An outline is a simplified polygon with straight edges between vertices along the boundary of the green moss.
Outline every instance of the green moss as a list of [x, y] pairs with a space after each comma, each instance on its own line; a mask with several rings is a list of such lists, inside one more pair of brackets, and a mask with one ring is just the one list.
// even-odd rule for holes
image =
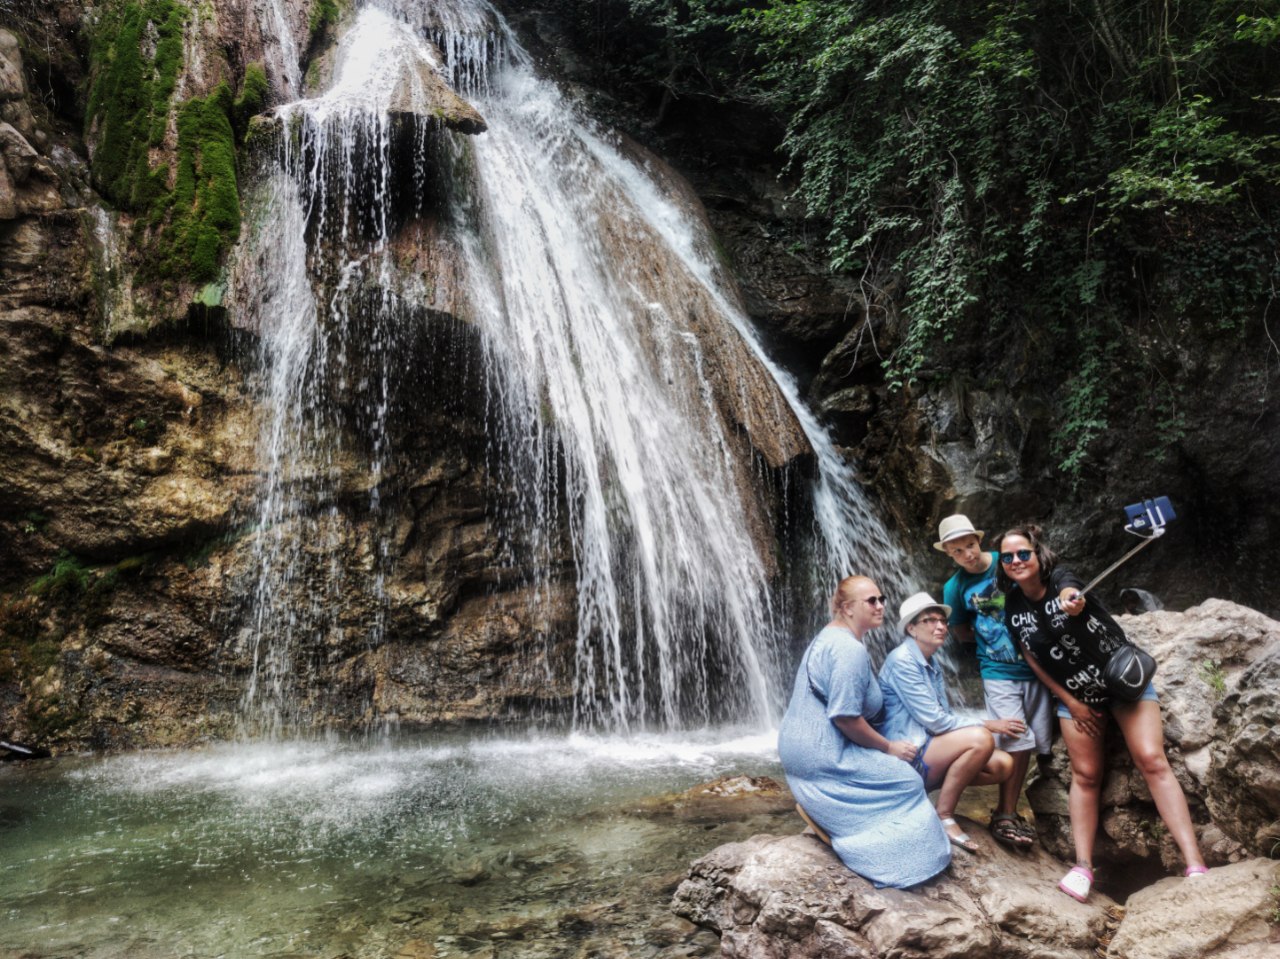
[[265, 71], [260, 63], [251, 63], [246, 68], [239, 96], [235, 100], [233, 110], [233, 120], [238, 139], [243, 141], [248, 131], [250, 119], [264, 111], [269, 93], [269, 86]]
[[110, 0], [96, 22], [91, 47], [91, 85], [87, 110], [87, 128], [98, 131], [92, 174], [99, 189], [118, 205], [137, 214], [135, 244], [140, 253], [139, 279], [144, 282], [178, 279], [207, 284], [218, 277], [225, 252], [239, 237], [241, 215], [236, 164], [236, 145], [248, 129], [248, 120], [264, 108], [270, 90], [262, 64], [248, 65], [238, 98], [226, 83], [221, 83], [206, 97], [187, 100], [177, 108], [175, 166], [150, 167], [151, 149], [163, 144], [170, 117], [172, 95], [183, 64], [183, 29], [190, 12], [176, 0]]
[[60, 555], [51, 571], [34, 582], [29, 589], [29, 594], [56, 604], [63, 605], [77, 600], [86, 590], [90, 584], [92, 573], [78, 558], [64, 551]]
[[148, 208], [156, 199], [146, 184], [150, 177], [149, 149], [163, 142], [172, 94], [182, 65], [182, 39], [188, 10], [175, 0], [116, 1], [104, 5], [91, 34], [90, 53], [91, 80], [86, 113], [87, 128], [99, 131], [91, 169], [95, 185], [103, 194], [124, 208], [135, 210]]
[[223, 253], [239, 236], [241, 216], [236, 170], [235, 134], [230, 120], [234, 102], [230, 87], [221, 82], [206, 98], [192, 98], [183, 104], [178, 114], [177, 168], [173, 190], [168, 200], [167, 253], [157, 264], [159, 274], [170, 276], [185, 276], [197, 282], [208, 283], [217, 278]]
[[311, 9], [308, 22], [309, 34], [311, 41], [315, 40], [327, 26], [336, 22], [339, 16], [340, 10], [338, 0], [315, 0]]

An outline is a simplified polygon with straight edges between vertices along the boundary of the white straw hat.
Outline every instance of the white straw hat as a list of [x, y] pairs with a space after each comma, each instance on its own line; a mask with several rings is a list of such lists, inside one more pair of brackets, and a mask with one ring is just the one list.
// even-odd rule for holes
[[945, 616], [949, 618], [952, 611], [951, 606], [935, 601], [928, 592], [919, 592], [907, 598], [901, 605], [898, 626], [899, 634], [905, 634], [907, 625], [921, 613], [928, 609], [936, 608], [944, 611]]
[[981, 540], [984, 531], [975, 529], [968, 517], [962, 514], [956, 514], [943, 520], [940, 524], [938, 529], [939, 541], [934, 544], [934, 549], [945, 552], [945, 543], [954, 539], [970, 535], [975, 535]]

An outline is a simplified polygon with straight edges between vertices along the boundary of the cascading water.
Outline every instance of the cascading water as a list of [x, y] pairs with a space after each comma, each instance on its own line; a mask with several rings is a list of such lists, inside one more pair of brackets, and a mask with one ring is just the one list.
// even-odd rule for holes
[[[790, 567], [815, 566], [821, 593], [848, 571], [869, 571], [892, 591], [907, 582], [905, 561], [791, 382], [760, 350], [694, 206], [658, 164], [591, 124], [535, 67], [503, 19], [483, 0], [422, 4], [386, 0], [361, 8], [340, 44], [333, 83], [324, 95], [280, 108], [280, 156], [261, 184], [258, 224], [245, 246], [236, 299], [263, 341], [263, 492], [257, 518], [257, 580], [243, 644], [254, 667], [245, 706], [268, 730], [298, 721], [299, 663], [341, 647], [343, 572], [325, 559], [335, 552], [340, 504], [361, 500], [375, 531], [367, 548], [373, 606], [391, 555], [377, 528], [383, 469], [394, 453], [386, 418], [404, 377], [401, 348], [423, 299], [440, 298], [439, 288], [407, 283], [396, 267], [396, 232], [409, 214], [435, 204], [459, 265], [450, 309], [480, 331], [492, 476], [510, 495], [493, 500], [494, 537], [506, 543], [515, 528], [533, 558], [532, 595], [550, 595], [556, 546], [567, 534], [572, 557], [576, 616], [574, 718], [593, 728], [680, 727], [734, 719], [762, 727], [775, 719], [786, 683], [779, 674], [795, 631], [778, 599], [777, 527], [765, 489], [811, 448], [817, 459], [810, 556], [785, 558]], [[436, 69], [483, 114], [488, 132], [468, 138], [413, 119], [431, 113], [417, 78]], [[359, 458], [365, 482], [353, 486], [351, 460]], [[356, 439], [339, 410], [355, 410]], [[301, 586], [311, 600], [303, 609], [291, 601]], [[360, 641], [379, 643], [379, 627]]]

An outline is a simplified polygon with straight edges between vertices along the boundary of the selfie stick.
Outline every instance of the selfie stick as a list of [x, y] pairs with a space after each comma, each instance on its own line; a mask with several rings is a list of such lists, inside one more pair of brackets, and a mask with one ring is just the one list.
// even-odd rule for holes
[[[1167, 497], [1161, 497], [1125, 508], [1129, 521], [1124, 527], [1125, 531], [1141, 537], [1143, 541], [1093, 579], [1078, 595], [1084, 595], [1149, 544], [1165, 534], [1167, 523], [1176, 516]], [[1149, 529], [1149, 533], [1141, 533], [1142, 529]]]

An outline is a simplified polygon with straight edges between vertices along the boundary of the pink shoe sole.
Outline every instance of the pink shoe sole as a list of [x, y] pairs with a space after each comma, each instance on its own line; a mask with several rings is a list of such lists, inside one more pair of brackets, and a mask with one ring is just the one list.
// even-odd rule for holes
[[1093, 882], [1093, 874], [1087, 869], [1077, 865], [1071, 869], [1058, 884], [1058, 889], [1081, 903], [1086, 902]]

